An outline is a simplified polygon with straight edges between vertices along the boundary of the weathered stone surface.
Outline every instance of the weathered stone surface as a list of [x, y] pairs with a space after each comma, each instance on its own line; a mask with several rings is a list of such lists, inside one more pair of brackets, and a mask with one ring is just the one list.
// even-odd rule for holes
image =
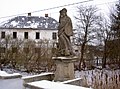
[[76, 58], [77, 57], [53, 57], [54, 61], [55, 59], [56, 68], [54, 81], [63, 81], [70, 80], [75, 78], [74, 71], [74, 62]]
[[67, 56], [74, 55], [72, 50], [72, 46], [70, 38], [73, 34], [73, 28], [71, 19], [67, 14], [67, 9], [66, 8], [62, 8], [64, 9], [60, 10], [59, 22], [58, 31], [58, 54], [56, 55], [61, 56]]

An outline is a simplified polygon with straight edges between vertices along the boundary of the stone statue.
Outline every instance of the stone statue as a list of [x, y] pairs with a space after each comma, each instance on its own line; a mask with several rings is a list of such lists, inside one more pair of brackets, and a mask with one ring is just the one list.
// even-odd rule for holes
[[71, 29], [73, 29], [72, 25], [72, 21], [71, 21], [70, 17], [67, 16], [67, 10], [68, 9], [64, 8], [61, 10], [60, 11], [59, 23], [58, 30], [58, 54], [61, 56], [68, 56], [73, 55], [72, 46], [71, 44], [70, 37], [71, 36], [73, 35], [73, 30]]

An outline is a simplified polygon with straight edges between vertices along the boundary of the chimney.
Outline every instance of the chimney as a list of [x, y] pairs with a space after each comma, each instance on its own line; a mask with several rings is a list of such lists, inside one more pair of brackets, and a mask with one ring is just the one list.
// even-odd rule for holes
[[31, 13], [28, 13], [28, 16], [31, 16]]
[[45, 17], [48, 17], [48, 14], [45, 14]]

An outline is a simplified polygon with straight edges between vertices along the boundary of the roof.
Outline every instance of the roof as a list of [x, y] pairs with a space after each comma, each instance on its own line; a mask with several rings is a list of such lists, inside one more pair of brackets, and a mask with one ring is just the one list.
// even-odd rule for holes
[[13, 27], [15, 28], [11, 27], [9, 28], [7, 27], [0, 27], [0, 30], [9, 30], [7, 29], [12, 30], [59, 30], [55, 28], [55, 29], [43, 28], [44, 29], [40, 28], [19, 28]]
[[57, 22], [54, 18], [49, 17], [45, 17], [33, 16], [18, 16], [16, 17], [15, 17], [9, 20], [5, 23], [3, 23], [0, 27], [1, 28], [30, 28], [45, 29], [57, 29], [58, 24], [58, 20]]

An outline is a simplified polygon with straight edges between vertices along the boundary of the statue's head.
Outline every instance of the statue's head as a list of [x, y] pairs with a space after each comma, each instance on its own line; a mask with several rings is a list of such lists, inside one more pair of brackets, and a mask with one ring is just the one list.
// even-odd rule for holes
[[63, 17], [67, 15], [67, 9], [66, 8], [62, 8], [64, 9], [60, 10], [60, 14], [62, 18]]

